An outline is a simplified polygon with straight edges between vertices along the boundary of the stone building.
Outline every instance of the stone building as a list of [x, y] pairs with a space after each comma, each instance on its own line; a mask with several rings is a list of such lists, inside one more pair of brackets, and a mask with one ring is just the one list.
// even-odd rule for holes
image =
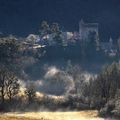
[[85, 23], [82, 19], [79, 24], [79, 29], [80, 39], [84, 42], [90, 41], [89, 40], [89, 34], [91, 33], [95, 33], [95, 37], [96, 45], [99, 46], [99, 32], [98, 28], [99, 24], [97, 23]]

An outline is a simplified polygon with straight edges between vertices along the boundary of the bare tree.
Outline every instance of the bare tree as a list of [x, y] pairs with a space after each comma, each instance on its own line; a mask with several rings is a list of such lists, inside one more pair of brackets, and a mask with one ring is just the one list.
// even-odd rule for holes
[[79, 65], [72, 65], [70, 60], [69, 62], [68, 60], [68, 64], [66, 68], [66, 72], [71, 76], [72, 76], [73, 80], [74, 80], [75, 88], [75, 93], [80, 94], [78, 95], [82, 95], [84, 91], [85, 83], [85, 77], [81, 68]]
[[28, 99], [28, 101], [30, 104], [33, 100], [34, 101], [36, 95], [35, 86], [33, 83], [29, 83], [26, 87], [26, 89], [25, 93]]
[[120, 64], [116, 63], [111, 64], [113, 65], [107, 66], [106, 66], [104, 70], [98, 75], [94, 83], [93, 90], [93, 94], [96, 99], [96, 100], [100, 100], [105, 102], [106, 103], [110, 100], [115, 98], [115, 94], [116, 94], [118, 88], [119, 90], [120, 86]]
[[0, 69], [0, 93], [1, 103], [3, 104], [4, 103], [5, 95], [5, 87], [6, 75], [7, 73], [5, 69], [3, 70]]
[[11, 72], [7, 69], [5, 68], [1, 68], [0, 71], [0, 89], [1, 101], [3, 105], [4, 103], [5, 97], [8, 97], [10, 101], [15, 95], [17, 95], [19, 91], [19, 82], [16, 76]]
[[12, 98], [18, 94], [20, 85], [19, 86], [19, 82], [17, 78], [13, 73], [9, 72], [8, 73], [8, 77], [5, 83], [6, 88], [6, 92], [8, 99], [9, 97], [10, 102]]

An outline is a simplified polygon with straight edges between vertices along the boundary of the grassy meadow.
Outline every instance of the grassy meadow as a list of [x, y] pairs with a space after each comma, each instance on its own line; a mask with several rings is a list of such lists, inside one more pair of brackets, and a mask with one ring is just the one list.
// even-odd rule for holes
[[99, 118], [98, 116], [98, 112], [96, 111], [84, 111], [78, 112], [74, 111], [76, 112], [72, 111], [74, 112], [34, 112], [18, 113], [7, 113], [0, 116], [0, 120], [104, 120], [103, 118]]

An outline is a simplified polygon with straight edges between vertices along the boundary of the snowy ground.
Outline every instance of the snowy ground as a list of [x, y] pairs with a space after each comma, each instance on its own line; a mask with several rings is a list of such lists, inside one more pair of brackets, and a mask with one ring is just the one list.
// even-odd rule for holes
[[2, 116], [14, 117], [13, 116], [17, 118], [18, 116], [18, 118], [20, 117], [27, 118], [31, 119], [30, 118], [34, 120], [35, 119], [41, 120], [41, 118], [44, 120], [44, 119], [47, 120], [114, 120], [116, 119], [112, 119], [108, 118], [106, 119], [98, 117], [97, 114], [98, 114], [97, 111], [82, 111], [78, 112], [34, 112], [18, 113], [7, 113]]

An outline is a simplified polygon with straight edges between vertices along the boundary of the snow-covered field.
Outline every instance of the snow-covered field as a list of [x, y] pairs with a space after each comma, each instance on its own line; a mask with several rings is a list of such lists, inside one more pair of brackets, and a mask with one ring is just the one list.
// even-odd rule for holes
[[[2, 115], [1, 113], [0, 118], [0, 120], [18, 120], [21, 118], [23, 120], [23, 119], [26, 120], [115, 120], [113, 119], [109, 119], [109, 118], [107, 119], [101, 118], [97, 116], [98, 114], [98, 112], [96, 111], [81, 111], [79, 112], [34, 112], [18, 113], [6, 113]], [[5, 119], [6, 116], [6, 118], [9, 117], [9, 119]], [[17, 119], [13, 119], [12, 117], [16, 118]], [[3, 116], [4, 118], [1, 117]], [[11, 119], [10, 118], [11, 116]]]

